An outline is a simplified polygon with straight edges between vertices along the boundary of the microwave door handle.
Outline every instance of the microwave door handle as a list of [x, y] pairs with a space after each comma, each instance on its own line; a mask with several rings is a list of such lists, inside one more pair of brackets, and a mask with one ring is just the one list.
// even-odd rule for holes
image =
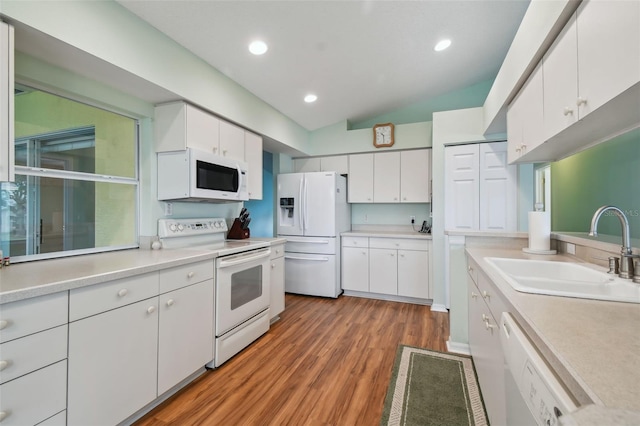
[[241, 189], [242, 188], [244, 183], [243, 180], [242, 172], [241, 168], [239, 164], [237, 164], [236, 167], [238, 174], [238, 189], [237, 193], [240, 197]]

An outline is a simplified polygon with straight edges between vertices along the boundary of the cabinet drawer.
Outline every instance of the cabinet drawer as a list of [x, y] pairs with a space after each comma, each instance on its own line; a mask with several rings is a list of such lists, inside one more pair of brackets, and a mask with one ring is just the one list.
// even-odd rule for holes
[[467, 257], [467, 269], [469, 277], [470, 277], [477, 286], [478, 283], [478, 266], [471, 258]]
[[159, 283], [158, 272], [118, 280], [107, 283], [89, 287], [71, 290], [69, 301], [69, 320], [73, 321], [123, 306], [158, 295], [159, 291]]
[[6, 413], [6, 417], [2, 421], [2, 425], [34, 425], [66, 409], [66, 386], [67, 364], [66, 360], [60, 362], [0, 385], [0, 411]]
[[395, 249], [428, 251], [428, 240], [410, 239], [404, 239], [382, 238], [369, 238], [369, 247], [372, 248]]
[[271, 247], [271, 251], [270, 260], [273, 260], [284, 256], [285, 246], [284, 242], [283, 244], [279, 244], [272, 246]]
[[362, 247], [366, 248], [369, 247], [369, 238], [367, 237], [356, 237], [348, 236], [346, 237], [342, 237], [342, 246], [345, 247]]
[[0, 345], [0, 384], [15, 379], [30, 372], [67, 358], [67, 331], [68, 327], [66, 324], [38, 333], [34, 334], [18, 339]]
[[64, 324], [68, 323], [68, 294], [65, 290], [64, 292], [13, 302], [1, 305], [0, 310], [0, 342], [6, 342], [21, 337]]
[[210, 260], [177, 267], [161, 271], [159, 276], [160, 284], [160, 293], [164, 293], [170, 291], [210, 279], [213, 279], [214, 273], [214, 260]]

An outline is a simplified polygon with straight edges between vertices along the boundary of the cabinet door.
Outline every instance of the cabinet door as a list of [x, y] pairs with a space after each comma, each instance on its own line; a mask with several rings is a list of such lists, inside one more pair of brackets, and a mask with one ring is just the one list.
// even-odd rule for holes
[[340, 174], [348, 174], [348, 157], [349, 156], [345, 155], [340, 156], [320, 157], [320, 171], [334, 171]]
[[373, 293], [396, 295], [398, 294], [397, 255], [397, 250], [387, 249], [369, 249], [370, 260], [369, 265], [369, 290]]
[[220, 125], [219, 138], [220, 136], [220, 146], [219, 151], [217, 154], [222, 156], [231, 158], [240, 161], [245, 161], [245, 157], [244, 146], [245, 142], [244, 135], [244, 129], [229, 123], [221, 120]]
[[523, 131], [524, 111], [522, 96], [523, 94], [521, 90], [508, 107], [507, 112], [507, 128], [508, 150], [508, 161], [510, 164], [518, 160], [521, 154], [521, 147], [523, 143]]
[[270, 311], [271, 319], [278, 317], [285, 309], [285, 266], [284, 257], [282, 256], [271, 260], [271, 286]]
[[161, 295], [159, 301], [158, 379], [158, 387], [157, 394], [161, 395], [168, 390], [209, 362], [214, 358], [213, 350], [214, 338], [213, 324], [214, 320], [214, 280], [208, 280]]
[[186, 133], [186, 146], [198, 149], [208, 152], [216, 152], [219, 145], [219, 132], [220, 120], [213, 115], [185, 103]]
[[578, 120], [576, 101], [578, 94], [577, 69], [577, 44], [576, 23], [574, 14], [543, 58], [544, 116], [544, 135], [547, 140]]
[[580, 119], [640, 81], [640, 1], [619, 1], [589, 0], [582, 3], [577, 13], [577, 25], [578, 95], [586, 102], [580, 103], [579, 110]]
[[517, 194], [517, 166], [511, 166], [507, 164], [507, 142], [502, 142], [479, 144], [479, 178], [480, 182], [479, 205], [479, 229], [486, 231], [507, 231], [516, 230], [517, 226], [516, 200]]
[[156, 398], [157, 384], [158, 330], [158, 298], [155, 297], [74, 322], [69, 325], [68, 388], [68, 425], [117, 424]]
[[502, 425], [506, 424], [506, 410], [504, 382], [504, 358], [501, 345], [498, 326], [472, 280], [468, 277], [469, 329], [469, 344], [471, 353], [473, 357], [480, 386], [490, 422], [492, 424]]
[[374, 165], [373, 154], [358, 154], [349, 156], [348, 202], [352, 203], [373, 203], [373, 197], [374, 181], [373, 183], [374, 169]]
[[263, 195], [263, 148], [262, 150], [263, 141], [261, 136], [245, 131], [244, 135], [245, 139], [245, 161], [248, 165], [248, 172], [249, 176], [248, 185], [248, 193], [250, 199], [262, 199]]
[[369, 249], [365, 248], [351, 247], [342, 247], [342, 286], [343, 290], [348, 290], [364, 292], [369, 292]]
[[418, 203], [426, 203], [431, 201], [430, 193], [431, 173], [431, 150], [427, 149], [423, 150], [418, 150], [402, 151], [400, 160], [401, 170], [400, 182], [401, 184], [401, 202]]
[[14, 171], [14, 79], [14, 27], [4, 22], [0, 22], [0, 135], [0, 181], [14, 181], [15, 176]]
[[479, 146], [475, 145], [463, 145], [445, 147], [445, 229], [479, 230]]
[[424, 251], [398, 250], [398, 295], [425, 299], [429, 299], [429, 271], [428, 252]]
[[545, 141], [543, 127], [544, 129], [543, 102], [543, 87], [542, 64], [540, 63], [535, 69], [522, 89], [519, 98], [522, 116], [521, 123], [522, 139], [520, 145], [516, 147], [518, 156], [521, 156], [534, 149]]
[[374, 154], [374, 202], [379, 203], [397, 203], [400, 199], [400, 152], [387, 152], [385, 153], [378, 153]]
[[299, 158], [294, 160], [294, 171], [298, 173], [317, 172], [321, 171], [321, 161], [319, 157], [314, 157], [312, 158]]

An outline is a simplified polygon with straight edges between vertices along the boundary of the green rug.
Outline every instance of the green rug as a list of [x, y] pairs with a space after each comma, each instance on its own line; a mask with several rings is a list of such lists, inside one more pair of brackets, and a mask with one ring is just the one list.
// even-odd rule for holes
[[381, 425], [440, 425], [444, 426], [471, 425], [480, 426], [488, 423], [472, 360], [468, 356], [439, 352], [400, 345], [397, 352], [392, 376], [386, 396]]

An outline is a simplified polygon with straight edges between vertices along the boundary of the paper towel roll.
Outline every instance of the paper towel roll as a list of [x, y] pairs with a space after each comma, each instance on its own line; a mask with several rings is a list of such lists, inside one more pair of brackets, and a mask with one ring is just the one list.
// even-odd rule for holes
[[550, 251], [550, 216], [548, 212], [540, 211], [528, 212], [529, 230], [529, 250], [536, 251]]

